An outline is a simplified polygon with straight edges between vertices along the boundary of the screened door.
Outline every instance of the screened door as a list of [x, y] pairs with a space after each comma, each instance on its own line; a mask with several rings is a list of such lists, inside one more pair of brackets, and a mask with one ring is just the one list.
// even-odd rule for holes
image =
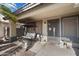
[[59, 19], [54, 19], [56, 20], [48, 20], [48, 36], [52, 36], [56, 37], [59, 36]]
[[77, 17], [75, 16], [76, 17], [72, 17], [64, 18], [63, 21], [63, 25], [62, 23], [63, 27], [63, 36], [70, 38], [72, 40], [78, 39], [77, 38]]

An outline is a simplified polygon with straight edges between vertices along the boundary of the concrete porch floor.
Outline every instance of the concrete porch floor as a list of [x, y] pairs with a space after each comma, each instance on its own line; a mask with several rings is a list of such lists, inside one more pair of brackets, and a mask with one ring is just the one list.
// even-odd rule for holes
[[38, 56], [76, 56], [75, 51], [74, 52], [73, 48], [60, 48], [58, 45], [54, 44], [52, 40], [49, 40], [47, 44], [35, 55]]
[[[41, 45], [41, 43], [39, 41], [35, 43], [35, 44], [30, 50], [26, 51], [24, 50], [26, 49], [22, 49], [19, 51], [15, 53], [17, 54], [13, 56], [76, 56], [75, 50], [71, 47], [72, 48], [67, 48], [63, 47], [65, 48], [60, 48], [58, 44], [54, 43], [56, 42], [52, 40], [49, 40], [45, 45]], [[77, 51], [78, 53], [78, 50]]]
[[56, 44], [55, 43], [53, 40], [49, 40], [46, 44], [46, 45], [43, 46], [39, 43], [41, 42], [37, 42], [29, 51], [23, 51], [23, 50], [18, 54], [16, 55], [21, 56], [76, 56], [75, 52], [73, 48], [61, 48]]

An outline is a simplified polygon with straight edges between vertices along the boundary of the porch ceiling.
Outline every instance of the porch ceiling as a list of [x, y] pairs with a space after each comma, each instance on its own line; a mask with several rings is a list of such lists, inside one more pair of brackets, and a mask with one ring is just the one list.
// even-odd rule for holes
[[[38, 9], [34, 9], [33, 11], [33, 9], [29, 11], [28, 9], [28, 12], [25, 12], [19, 15], [18, 16], [18, 20], [22, 19], [26, 19], [27, 21], [27, 18], [33, 18], [35, 20], [40, 20], [49, 18], [53, 17], [51, 18], [57, 17], [61, 17], [66, 15], [66, 16], [70, 14], [78, 14], [79, 12], [79, 7], [75, 7], [75, 4], [71, 3], [70, 4], [68, 3], [65, 3], [61, 4], [47, 4], [47, 6], [43, 6], [43, 7], [38, 6], [37, 5]], [[42, 6], [42, 5], [41, 4], [41, 6]]]

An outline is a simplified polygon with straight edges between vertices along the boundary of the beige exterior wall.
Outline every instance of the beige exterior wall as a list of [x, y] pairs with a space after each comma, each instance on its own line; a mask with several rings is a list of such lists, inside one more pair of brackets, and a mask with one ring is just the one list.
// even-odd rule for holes
[[[3, 37], [4, 35], [4, 27], [9, 27], [9, 24], [7, 23], [0, 22], [0, 37]], [[5, 33], [8, 33], [6, 31], [5, 31]], [[6, 35], [6, 34], [5, 34], [5, 35]]]
[[37, 23], [36, 21], [36, 32], [38, 33], [42, 33], [42, 21], [38, 21]]
[[0, 37], [3, 37], [4, 35], [4, 27], [2, 23], [0, 23]]
[[11, 20], [10, 23], [10, 37], [15, 36], [16, 36], [16, 23], [13, 23]]

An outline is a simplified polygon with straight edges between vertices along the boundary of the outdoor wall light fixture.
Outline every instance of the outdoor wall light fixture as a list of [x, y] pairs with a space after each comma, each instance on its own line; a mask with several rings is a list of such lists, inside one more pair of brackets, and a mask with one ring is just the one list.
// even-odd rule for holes
[[46, 24], [46, 22], [43, 23]]

